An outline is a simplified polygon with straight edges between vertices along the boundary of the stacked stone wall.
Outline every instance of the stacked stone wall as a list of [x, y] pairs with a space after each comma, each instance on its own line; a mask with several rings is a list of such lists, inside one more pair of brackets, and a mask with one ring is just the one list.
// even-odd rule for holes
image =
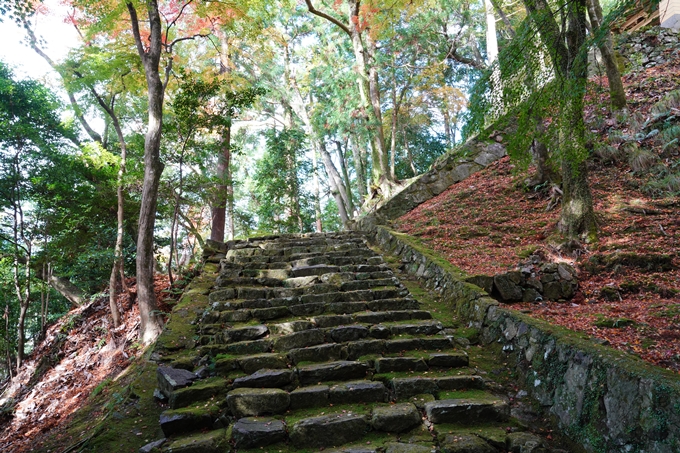
[[445, 302], [455, 305], [457, 314], [468, 321], [470, 327], [478, 328], [485, 343], [497, 342], [503, 344], [503, 361], [513, 368], [525, 390], [556, 418], [561, 428], [575, 441], [593, 452], [660, 453], [680, 452], [680, 382], [677, 375], [646, 363], [634, 356], [599, 345], [585, 334], [576, 333], [503, 307], [481, 288], [464, 281], [467, 275], [418, 243], [416, 239], [373, 225], [367, 233], [379, 248], [402, 259], [404, 269], [422, 279], [424, 286], [441, 294]]

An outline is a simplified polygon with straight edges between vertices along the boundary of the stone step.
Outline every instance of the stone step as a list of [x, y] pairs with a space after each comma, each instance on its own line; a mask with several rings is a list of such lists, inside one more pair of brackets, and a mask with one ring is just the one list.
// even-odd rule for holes
[[365, 362], [353, 361], [336, 361], [334, 362], [306, 365], [298, 367], [298, 378], [301, 385], [307, 385], [314, 384], [325, 381], [344, 381], [356, 379], [361, 379], [365, 377], [369, 367]]
[[[431, 319], [431, 313], [419, 309], [419, 304], [416, 300], [406, 298], [398, 299], [389, 299], [366, 302], [338, 302], [329, 304], [319, 303], [312, 303], [302, 304], [298, 297], [285, 298], [261, 299], [246, 301], [238, 300], [215, 302], [210, 309], [201, 316], [201, 324], [218, 324], [232, 322], [245, 322], [254, 318], [263, 321], [269, 321], [294, 316], [311, 316], [318, 327], [332, 327], [355, 322], [370, 323], [409, 320], [420, 320]], [[321, 316], [326, 313], [350, 314], [354, 316], [342, 316], [331, 315]], [[369, 307], [378, 308], [387, 308], [387, 310], [368, 311]], [[391, 311], [389, 307], [396, 308]]]
[[370, 426], [364, 416], [348, 413], [344, 414], [340, 414], [326, 415], [304, 419], [297, 422], [289, 428], [289, 437], [292, 444], [297, 448], [317, 448], [333, 446], [339, 446], [360, 439], [370, 430]]
[[397, 401], [403, 401], [418, 395], [428, 394], [435, 395], [439, 392], [445, 391], [464, 390], [476, 389], [481, 390], [485, 388], [484, 380], [480, 376], [474, 375], [461, 375], [459, 376], [421, 377], [396, 377], [386, 380], [386, 384]]
[[452, 399], [448, 399], [429, 402], [425, 404], [425, 414], [430, 422], [437, 424], [447, 423], [470, 424], [500, 421], [504, 421], [508, 419], [510, 415], [510, 409], [508, 403], [502, 400]]
[[238, 418], [268, 414], [280, 414], [285, 412], [290, 406], [290, 396], [288, 392], [277, 388], [239, 388], [229, 392], [226, 401], [232, 415]]
[[284, 422], [273, 418], [261, 418], [245, 417], [238, 420], [232, 427], [232, 440], [236, 449], [261, 448], [287, 439], [287, 435]]

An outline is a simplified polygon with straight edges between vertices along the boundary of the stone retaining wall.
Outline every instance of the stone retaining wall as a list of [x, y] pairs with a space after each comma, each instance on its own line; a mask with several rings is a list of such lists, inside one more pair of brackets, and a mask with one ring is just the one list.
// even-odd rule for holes
[[410, 211], [422, 203], [442, 193], [453, 184], [465, 179], [474, 173], [486, 167], [507, 154], [506, 148], [503, 142], [506, 131], [494, 135], [494, 140], [487, 141], [476, 138], [471, 139], [451, 152], [440, 157], [428, 171], [408, 181], [406, 186], [400, 191], [387, 200], [382, 202], [357, 221], [357, 229], [364, 230], [372, 225], [384, 223], [388, 220], [395, 219]]
[[455, 304], [458, 315], [480, 330], [482, 340], [487, 344], [497, 342], [503, 344], [503, 361], [514, 368], [520, 385], [542, 406], [556, 418], [560, 427], [569, 437], [589, 451], [607, 453], [680, 453], [680, 381], [677, 375], [646, 363], [634, 356], [599, 345], [586, 335], [555, 326], [502, 306], [479, 287], [463, 281], [465, 274], [418, 243], [417, 239], [373, 225], [366, 233], [372, 241], [384, 251], [400, 257], [407, 271], [419, 277], [427, 288], [439, 292], [447, 303]]

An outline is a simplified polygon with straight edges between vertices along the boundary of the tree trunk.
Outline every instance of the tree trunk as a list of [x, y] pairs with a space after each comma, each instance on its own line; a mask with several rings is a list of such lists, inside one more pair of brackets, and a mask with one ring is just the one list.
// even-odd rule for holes
[[160, 146], [163, 116], [162, 112], [165, 87], [161, 80], [159, 68], [162, 45], [162, 37], [161, 22], [157, 0], [146, 0], [150, 30], [149, 48], [145, 49], [140, 32], [136, 10], [131, 2], [126, 4], [131, 16], [133, 32], [139, 55], [143, 63], [148, 91], [148, 123], [144, 151], [144, 172], [137, 244], [136, 270], [137, 276], [137, 296], [140, 313], [140, 338], [143, 344], [149, 344], [155, 340], [162, 330], [162, 321], [157, 312], [157, 304], [154, 289], [154, 232], [159, 183], [163, 168], [160, 158]]
[[320, 192], [318, 161], [317, 152], [316, 147], [312, 146], [313, 168], [313, 184], [314, 204], [315, 212], [316, 228], [316, 232], [321, 233], [323, 229], [321, 213], [320, 196]]
[[366, 179], [365, 152], [359, 143], [359, 138], [355, 135], [353, 135], [350, 141], [353, 154], [355, 171], [356, 175], [358, 192], [359, 194], [359, 205], [363, 205], [368, 193], [367, 190]]
[[[366, 114], [365, 119], [371, 138], [372, 179], [375, 186], [391, 187], [393, 179], [390, 174], [383, 130], [378, 76], [375, 57], [377, 47], [368, 33], [364, 33], [360, 26], [360, 17], [361, 0], [348, 0], [348, 24], [343, 23], [332, 16], [316, 9], [313, 5], [311, 0], [304, 0], [311, 13], [331, 22], [337, 26], [348, 35], [351, 41], [355, 57], [355, 67], [360, 97]], [[364, 43], [365, 36], [367, 46]]]
[[355, 206], [351, 189], [351, 183], [346, 162], [345, 155], [341, 141], [335, 141], [342, 173], [342, 182], [343, 180], [342, 188], [344, 188], [345, 197], [347, 204], [348, 216], [352, 219], [355, 208]]
[[331, 192], [337, 204], [341, 221], [345, 226], [350, 218], [349, 217], [348, 207], [349, 203], [347, 199], [346, 192], [341, 177], [338, 172], [326, 147], [324, 142], [320, 141], [317, 142], [324, 166], [328, 175], [329, 183], [331, 187]]
[[601, 34], [601, 37], [596, 37], [597, 43], [605, 65], [609, 86], [611, 107], [614, 112], [622, 110], [627, 107], [627, 102], [619, 68], [616, 62], [612, 42], [610, 31], [602, 29], [602, 24], [603, 20], [602, 9], [599, 0], [587, 0], [587, 6], [590, 20], [594, 34]]
[[118, 294], [125, 286], [124, 261], [123, 243], [124, 241], [124, 177], [126, 170], [126, 165], [127, 151], [126, 142], [118, 118], [113, 109], [107, 111], [112, 120], [121, 148], [121, 157], [117, 177], [117, 230], [116, 241], [114, 249], [114, 261], [112, 267], [109, 284], [109, 304], [114, 328], [120, 326], [120, 313], [117, 303]]
[[46, 280], [50, 286], [63, 296], [75, 306], [79, 306], [85, 303], [88, 297], [81, 289], [77, 287], [66, 278], [57, 276], [49, 273]]
[[[230, 181], [229, 180], [229, 171], [231, 156], [231, 127], [229, 125], [223, 129], [220, 144], [221, 151], [218, 162], [217, 175], [218, 183], [214, 203], [211, 209], [211, 235], [209, 239], [220, 242], [224, 242], [225, 238], [226, 214], [229, 192]], [[220, 40], [221, 47], [220, 52], [220, 74], [224, 74], [230, 72], [229, 50], [229, 42], [226, 33], [220, 33]]]
[[540, 37], [549, 51], [557, 77], [563, 84], [562, 89], [566, 97], [561, 106], [559, 117], [561, 156], [561, 164], [563, 183], [563, 196], [560, 225], [560, 231], [570, 238], [577, 238], [582, 235], [591, 240], [596, 237], [597, 228], [587, 176], [585, 141], [585, 127], [583, 115], [583, 101], [587, 72], [587, 64], [580, 51], [585, 42], [585, 20], [586, 0], [575, 0], [565, 4], [567, 25], [566, 33], [562, 35], [560, 28], [546, 0], [523, 0], [540, 32]]

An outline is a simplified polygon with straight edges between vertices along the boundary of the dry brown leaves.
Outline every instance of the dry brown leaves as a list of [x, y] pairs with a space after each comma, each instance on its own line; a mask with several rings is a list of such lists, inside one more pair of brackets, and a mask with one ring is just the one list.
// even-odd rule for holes
[[[38, 438], [56, 428], [64, 426], [71, 414], [84, 405], [96, 386], [105, 380], [115, 378], [142, 350], [137, 342], [139, 323], [139, 312], [136, 303], [136, 287], [133, 279], [128, 279], [129, 291], [119, 296], [118, 304], [122, 311], [122, 322], [118, 328], [113, 328], [109, 312], [108, 298], [104, 297], [72, 310], [55, 324], [48, 328], [45, 339], [26, 361], [20, 372], [2, 396], [17, 401], [14, 417], [4, 425], [0, 426], [0, 451], [7, 452], [31, 451]], [[165, 296], [162, 292], [169, 287], [167, 276], [158, 275], [155, 279], [155, 291], [159, 302]]]
[[[514, 304], [514, 308], [525, 310], [533, 316], [588, 334], [610, 344], [614, 348], [635, 354], [647, 361], [680, 372], [680, 202], [678, 198], [651, 199], [639, 190], [642, 182], [626, 164], [591, 164], [589, 177], [600, 228], [599, 242], [585, 245], [585, 253], [576, 260], [570, 256], [563, 256], [551, 243], [559, 216], [559, 208], [546, 212], [546, 193], [527, 193], [520, 188], [524, 175], [516, 174], [509, 159], [505, 158], [461, 182], [397, 220], [395, 225], [398, 230], [418, 237], [427, 245], [470, 274], [495, 274], [516, 266], [529, 253], [540, 249], [549, 260], [567, 260], [579, 269], [580, 290], [576, 297], [567, 303], [554, 302]], [[680, 68], [676, 63], [625, 78], [631, 110], [645, 116], [664, 93], [677, 88], [680, 81]], [[592, 275], [585, 270], [584, 263], [595, 254], [607, 255], [615, 252], [664, 253], [674, 256], [674, 270], [666, 272], [648, 272], [632, 267], [625, 267]], [[636, 324], [623, 328], [595, 327], [595, 322], [602, 319], [632, 319]], [[614, 301], [607, 300], [601, 291], [607, 287], [616, 288]], [[604, 121], [597, 132], [604, 139], [612, 122]], [[594, 118], [601, 107], [590, 105], [585, 117]], [[589, 96], [609, 100], [593, 90]]]

